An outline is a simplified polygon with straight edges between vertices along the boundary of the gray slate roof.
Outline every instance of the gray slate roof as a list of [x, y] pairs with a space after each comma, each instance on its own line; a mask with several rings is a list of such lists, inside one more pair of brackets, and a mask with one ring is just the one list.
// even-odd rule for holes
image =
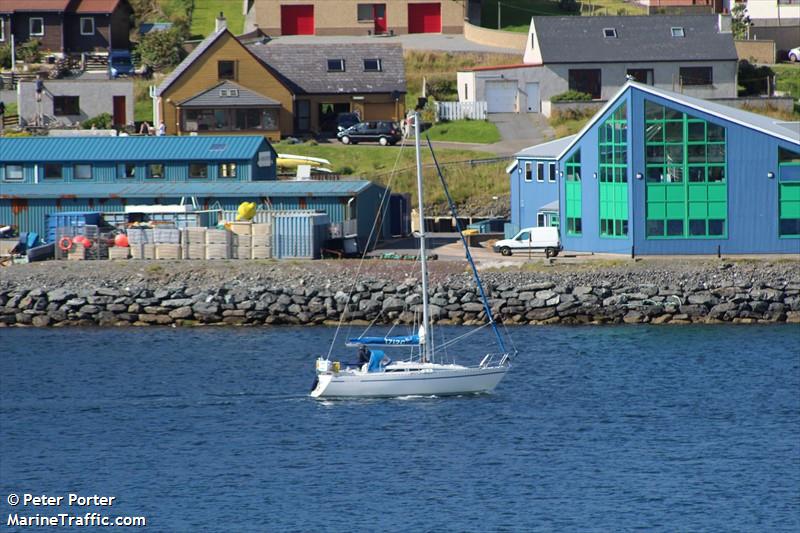
[[559, 155], [566, 146], [570, 144], [575, 137], [575, 135], [572, 135], [543, 143], [526, 148], [514, 155], [518, 158], [545, 159], [557, 159]]
[[[377, 43], [373, 44], [349, 44], [345, 46], [337, 44], [295, 44], [289, 45], [273, 43], [247, 45], [257, 57], [277, 71], [292, 88], [296, 94], [337, 94], [406, 92], [406, 85], [402, 47], [400, 44]], [[364, 72], [363, 59], [381, 59], [382, 72]], [[327, 72], [327, 59], [345, 59], [345, 72]]]
[[[266, 107], [281, 106], [280, 102], [264, 96], [245, 88], [238, 84], [231, 81], [224, 81], [189, 98], [179, 103], [180, 107], [198, 108], [215, 107], [213, 108], [234, 107]], [[238, 96], [221, 96], [221, 93], [231, 94], [230, 89], [238, 91]]]
[[[537, 37], [544, 64], [565, 63], [648, 62], [663, 61], [702, 61], [725, 60], [734, 61], [738, 59], [732, 33], [718, 33], [716, 15], [699, 15], [677, 16], [654, 15], [646, 16], [558, 17], [542, 16], [532, 17], [532, 25]], [[671, 27], [683, 27], [685, 37], [671, 37]], [[616, 28], [617, 37], [604, 37], [604, 28]]]
[[221, 31], [213, 33], [208, 36], [202, 41], [195, 48], [162, 82], [158, 87], [156, 92], [157, 96], [161, 96], [166, 89], [175, 81], [209, 48], [224, 34], [229, 31], [223, 28]]

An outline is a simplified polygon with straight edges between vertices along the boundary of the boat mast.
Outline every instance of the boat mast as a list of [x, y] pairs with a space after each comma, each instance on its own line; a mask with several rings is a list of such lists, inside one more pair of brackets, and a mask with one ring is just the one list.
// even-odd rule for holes
[[421, 132], [420, 127], [420, 116], [418, 112], [414, 112], [415, 147], [417, 172], [417, 186], [419, 218], [420, 264], [421, 262], [422, 282], [423, 325], [425, 334], [424, 341], [421, 347], [421, 361], [425, 362], [430, 359], [432, 342], [432, 334], [430, 326], [428, 287], [428, 279], [425, 234], [425, 221], [423, 207], [424, 200], [423, 195], [422, 168], [420, 141]]

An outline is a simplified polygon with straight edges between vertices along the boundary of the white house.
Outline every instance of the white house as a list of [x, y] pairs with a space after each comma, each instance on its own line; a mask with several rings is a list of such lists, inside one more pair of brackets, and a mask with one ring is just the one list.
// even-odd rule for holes
[[737, 55], [727, 16], [675, 16], [553, 17], [533, 17], [522, 63], [497, 67], [479, 67], [457, 72], [459, 101], [487, 101], [488, 112], [525, 112], [550, 114], [550, 98], [570, 90], [588, 93], [597, 101], [607, 100], [623, 86], [628, 78], [657, 87], [703, 98], [719, 98], [736, 97]]

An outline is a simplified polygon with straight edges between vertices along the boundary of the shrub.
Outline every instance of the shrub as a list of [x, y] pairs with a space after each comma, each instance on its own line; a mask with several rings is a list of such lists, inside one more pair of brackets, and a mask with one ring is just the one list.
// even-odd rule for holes
[[0, 47], [0, 68], [8, 69], [12, 67], [11, 62], [12, 57], [10, 44], [5, 44]]
[[138, 46], [137, 51], [143, 64], [155, 70], [159, 70], [176, 66], [181, 60], [183, 56], [183, 50], [181, 46], [182, 40], [180, 31], [175, 28], [163, 31], [151, 32], [143, 36]]
[[739, 92], [739, 96], [744, 96], [766, 94], [771, 83], [771, 79], [774, 77], [775, 73], [772, 69], [766, 66], [757, 67], [746, 60], [741, 60], [738, 66], [738, 82], [741, 87]]
[[433, 97], [439, 101], [454, 101], [458, 100], [456, 80], [445, 78], [439, 78], [427, 81], [427, 91], [428, 95]]
[[576, 13], [580, 11], [580, 4], [575, 0], [559, 0], [558, 4], [560, 10], [568, 13]]
[[96, 129], [110, 129], [113, 124], [112, 116], [108, 113], [103, 113], [92, 118], [86, 120], [81, 123], [81, 127], [84, 129], [91, 129], [93, 125]]
[[40, 52], [41, 42], [36, 39], [32, 39], [16, 47], [16, 58], [26, 63], [36, 63], [40, 61]]
[[353, 174], [354, 171], [352, 167], [348, 166], [343, 166], [335, 168], [334, 172], [337, 174], [344, 175], [349, 175]]
[[589, 94], [573, 90], [570, 90], [563, 93], [558, 94], [551, 97], [551, 102], [572, 101], [591, 101], [593, 97]]

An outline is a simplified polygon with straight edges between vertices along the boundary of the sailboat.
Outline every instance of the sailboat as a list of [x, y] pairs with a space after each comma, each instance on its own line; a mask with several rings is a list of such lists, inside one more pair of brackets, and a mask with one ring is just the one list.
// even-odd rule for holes
[[[481, 296], [488, 325], [492, 327], [499, 348], [497, 352], [484, 354], [479, 363], [473, 366], [468, 366], [442, 361], [435, 349], [443, 346], [434, 347], [429, 309], [428, 274], [424, 215], [419, 115], [415, 113], [414, 117], [419, 225], [420, 260], [422, 292], [422, 321], [416, 333], [402, 336], [361, 336], [347, 339], [346, 346], [360, 348], [360, 362], [352, 364], [331, 360], [330, 355], [316, 359], [316, 378], [310, 396], [316, 399], [459, 395], [492, 392], [511, 368], [512, 351], [508, 351], [493, 315], [468, 246], [462, 234], [462, 241]], [[385, 350], [411, 347], [411, 354], [408, 358], [396, 361], [387, 356]], [[439, 175], [453, 215], [457, 219], [455, 208], [440, 170]]]

